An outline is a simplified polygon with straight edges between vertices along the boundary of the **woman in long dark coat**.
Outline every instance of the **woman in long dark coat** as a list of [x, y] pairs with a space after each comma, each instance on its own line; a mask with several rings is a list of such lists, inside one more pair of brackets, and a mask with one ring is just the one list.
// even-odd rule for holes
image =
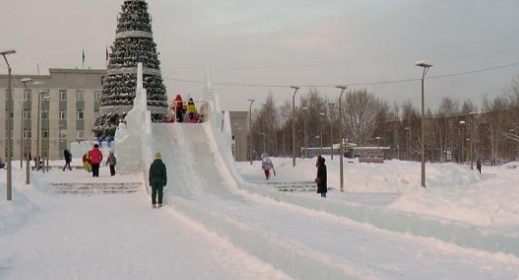
[[317, 193], [320, 193], [321, 197], [326, 197], [327, 189], [327, 171], [325, 163], [325, 159], [323, 157], [319, 156], [317, 160], [317, 176], [315, 182], [316, 180], [317, 186]]

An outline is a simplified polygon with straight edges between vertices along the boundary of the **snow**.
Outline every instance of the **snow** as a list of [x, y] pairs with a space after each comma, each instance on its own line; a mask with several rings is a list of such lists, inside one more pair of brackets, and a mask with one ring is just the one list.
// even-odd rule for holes
[[[427, 188], [420, 187], [420, 163], [394, 160], [386, 161], [382, 164], [372, 163], [360, 163], [355, 160], [345, 160], [344, 183], [345, 193], [339, 192], [339, 161], [336, 156], [333, 161], [326, 155], [326, 161], [331, 189], [328, 195], [328, 200], [392, 209], [463, 222], [469, 224], [497, 230], [519, 229], [519, 206], [517, 202], [519, 198], [519, 173], [516, 168], [519, 163], [512, 163], [502, 166], [483, 166], [483, 174], [479, 174], [475, 168], [471, 171], [470, 166], [451, 163], [426, 163]], [[316, 174], [315, 159], [298, 159], [296, 168], [292, 168], [292, 158], [272, 158], [277, 174], [271, 178], [270, 183], [296, 181], [313, 181]], [[261, 184], [266, 184], [259, 160], [250, 165], [248, 161], [236, 163], [237, 170], [245, 180]], [[293, 195], [317, 198], [317, 194], [300, 192]]]
[[[140, 109], [128, 126], [145, 123], [133, 149], [127, 148], [138, 172], [109, 177], [107, 168], [103, 166], [98, 179], [80, 169], [65, 173], [58, 168], [63, 162], [50, 162], [55, 168], [45, 174], [33, 172], [32, 185], [24, 185], [24, 171], [14, 168], [13, 173], [14, 190], [12, 203], [0, 199], [0, 279], [449, 279], [519, 279], [519, 246], [517, 205], [517, 162], [498, 167], [484, 167], [482, 176], [465, 166], [454, 164], [427, 164], [427, 189], [420, 187], [420, 163], [393, 160], [380, 164], [360, 163], [354, 160], [345, 160], [345, 192], [339, 192], [339, 160], [326, 157], [330, 190], [325, 200], [313, 192], [279, 192], [274, 184], [266, 184], [259, 162], [234, 163], [231, 152], [230, 121], [228, 113], [221, 114], [217, 93], [209, 93], [205, 124], [150, 124], [148, 113]], [[296, 168], [292, 167], [292, 158], [272, 158], [277, 172], [270, 183], [311, 186], [316, 172], [315, 159], [298, 159]], [[160, 209], [151, 209], [146, 173], [153, 153], [160, 151], [168, 171], [168, 185], [165, 191], [165, 206]], [[62, 193], [67, 188], [88, 189], [93, 181], [98, 188], [122, 185], [135, 192], [109, 194], [103, 193]], [[0, 176], [0, 196], [5, 197], [5, 176]], [[74, 160], [73, 165], [81, 166], [80, 160]]]
[[[9, 279], [281, 279], [290, 279], [287, 275], [252, 256], [244, 253], [226, 241], [183, 216], [172, 208], [151, 209], [148, 197], [143, 188], [139, 193], [128, 195], [85, 196], [59, 195], [45, 191], [48, 186], [43, 184], [24, 186], [20, 170], [14, 170], [15, 178], [13, 201], [9, 203], [5, 201], [0, 202], [0, 279]], [[84, 183], [92, 182], [92, 178], [85, 171], [79, 170], [71, 172], [52, 171], [43, 175], [37, 174], [36, 182], [52, 181]], [[139, 176], [125, 176], [115, 179], [101, 173], [100, 179], [106, 183], [113, 182], [127, 182], [139, 178]]]

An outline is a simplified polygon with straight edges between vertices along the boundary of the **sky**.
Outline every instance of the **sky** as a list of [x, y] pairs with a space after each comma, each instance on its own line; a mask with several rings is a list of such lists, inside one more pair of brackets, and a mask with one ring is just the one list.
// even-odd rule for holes
[[[180, 93], [198, 98], [203, 90], [206, 65], [210, 66], [210, 78], [222, 99], [223, 106], [230, 110], [248, 110], [249, 98], [255, 98], [258, 104], [264, 101], [268, 94], [272, 93], [279, 105], [292, 97], [291, 85], [303, 86], [299, 94], [306, 94], [311, 86], [326, 86], [316, 88], [328, 98], [338, 98], [340, 91], [333, 85], [346, 84], [352, 89], [364, 88], [391, 105], [409, 100], [418, 107], [420, 100], [420, 81], [373, 85], [373, 83], [421, 78], [421, 69], [414, 66], [415, 61], [424, 59], [434, 65], [427, 75], [432, 77], [510, 64], [519, 62], [519, 37], [516, 30], [519, 25], [519, 1], [511, 0], [317, 0], [147, 0], [153, 20], [154, 41], [158, 44], [159, 58], [162, 63], [162, 74], [170, 97]], [[37, 73], [37, 63], [42, 73], [47, 73], [48, 68], [70, 68], [81, 67], [81, 52], [85, 50], [87, 68], [105, 68], [105, 48], [114, 42], [117, 16], [124, 1], [90, 0], [52, 0], [40, 1], [18, 0], [14, 1], [2, 1], [0, 23], [0, 50], [15, 48], [18, 53], [9, 58], [14, 74]], [[426, 107], [436, 109], [442, 98], [449, 97], [461, 100], [470, 99], [478, 105], [484, 96], [494, 97], [502, 93], [519, 73], [519, 65], [496, 70], [426, 81]], [[0, 73], [7, 73], [5, 62], [0, 64]], [[235, 86], [242, 84], [256, 86]]]

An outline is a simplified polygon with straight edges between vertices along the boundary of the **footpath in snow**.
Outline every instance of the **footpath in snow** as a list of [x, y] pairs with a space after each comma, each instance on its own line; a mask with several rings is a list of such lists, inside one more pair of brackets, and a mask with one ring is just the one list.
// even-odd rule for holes
[[[38, 279], [119, 279], [123, 280], [162, 279], [290, 279], [287, 275], [252, 256], [244, 253], [229, 243], [183, 216], [170, 207], [159, 209], [152, 209], [149, 197], [141, 186], [139, 192], [131, 194], [81, 195], [57, 194], [48, 190], [47, 186], [34, 184], [29, 186], [22, 185], [24, 174], [15, 170], [14, 175], [15, 187], [14, 200], [8, 204], [5, 200], [5, 181], [1, 182], [0, 223], [0, 280]], [[91, 182], [92, 178], [84, 170], [70, 172], [53, 171], [41, 177], [38, 181], [61, 182]], [[102, 169], [99, 181], [134, 181], [134, 177], [117, 176], [110, 179]]]

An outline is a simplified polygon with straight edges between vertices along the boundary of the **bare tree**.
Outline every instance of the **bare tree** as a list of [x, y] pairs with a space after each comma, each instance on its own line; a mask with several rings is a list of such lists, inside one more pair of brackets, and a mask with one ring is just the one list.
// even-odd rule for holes
[[368, 140], [372, 137], [377, 125], [376, 119], [381, 103], [379, 99], [368, 93], [365, 88], [360, 90], [351, 90], [347, 92], [343, 108], [345, 108], [343, 117], [345, 122], [347, 134], [349, 134], [354, 141], [361, 145], [367, 144]]

